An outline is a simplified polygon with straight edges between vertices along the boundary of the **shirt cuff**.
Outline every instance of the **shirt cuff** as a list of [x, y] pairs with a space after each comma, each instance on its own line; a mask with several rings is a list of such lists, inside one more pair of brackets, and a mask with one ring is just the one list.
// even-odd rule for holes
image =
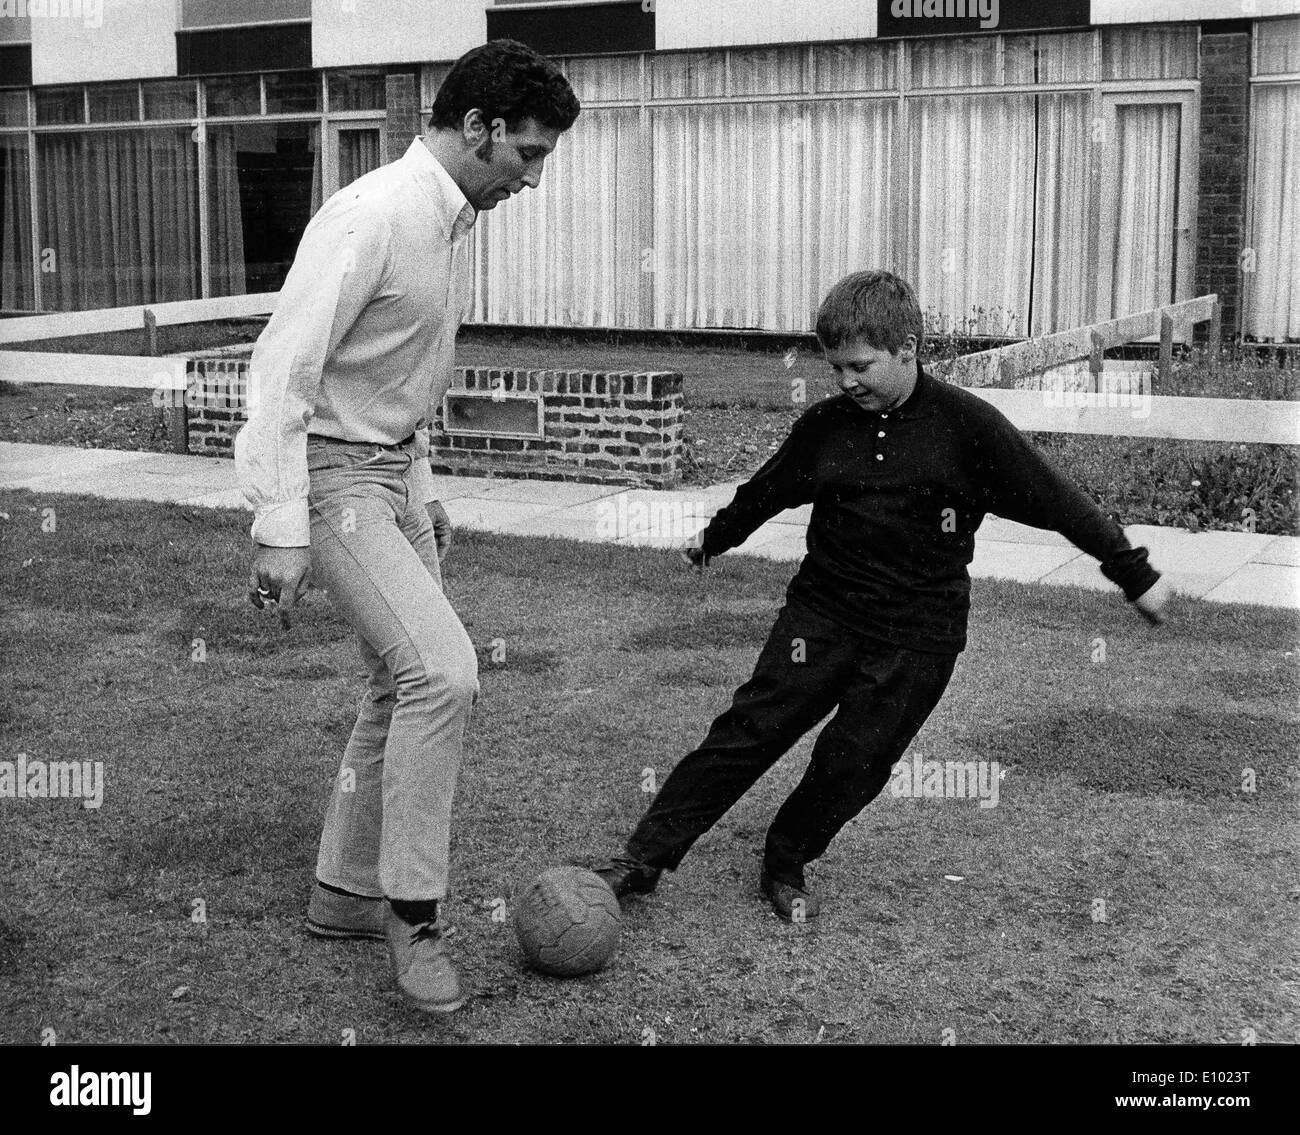
[[306, 547], [310, 545], [310, 526], [307, 501], [302, 499], [256, 509], [252, 533], [253, 540], [262, 545], [278, 547]]

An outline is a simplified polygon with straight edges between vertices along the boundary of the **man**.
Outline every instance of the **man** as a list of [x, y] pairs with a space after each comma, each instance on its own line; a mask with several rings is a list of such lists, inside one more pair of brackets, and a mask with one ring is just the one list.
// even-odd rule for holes
[[737, 689], [731, 708], [715, 720], [703, 744], [675, 767], [620, 855], [597, 870], [619, 896], [653, 891], [662, 869], [675, 869], [690, 847], [808, 730], [836, 710], [817, 738], [807, 773], [776, 815], [767, 834], [759, 887], [783, 919], [817, 917], [821, 902], [806, 882], [804, 867], [819, 858], [842, 827], [875, 797], [944, 692], [965, 641], [974, 535], [987, 512], [1060, 533], [1101, 562], [1103, 572], [1151, 622], [1159, 622], [1167, 591], [1142, 548], [1131, 548], [1122, 530], [1053, 467], [1001, 413], [968, 391], [939, 382], [919, 367], [922, 315], [910, 285], [888, 272], [860, 272], [846, 277], [829, 292], [818, 314], [816, 335], [844, 393], [813, 406], [798, 420], [782, 447], [735, 495], [684, 554], [699, 567], [743, 540], [781, 510], [813, 502], [807, 552], [749, 682]]
[[437, 94], [428, 130], [398, 160], [369, 173], [331, 197], [308, 225], [270, 321], [252, 354], [253, 409], [235, 444], [241, 486], [255, 511], [249, 598], [259, 610], [269, 600], [288, 612], [312, 584], [325, 588], [355, 631], [370, 678], [326, 815], [307, 920], [318, 937], [387, 939], [399, 988], [422, 1011], [449, 1012], [464, 1003], [460, 979], [446, 952], [439, 909], [447, 888], [451, 807], [465, 731], [478, 690], [475, 649], [441, 589], [440, 560], [447, 550], [450, 526], [434, 492], [428, 461], [428, 423], [450, 382], [455, 338], [469, 293], [467, 236], [478, 214], [539, 183], [546, 157], [579, 114], [579, 103], [557, 67], [520, 43], [502, 39], [471, 50], [456, 63]]

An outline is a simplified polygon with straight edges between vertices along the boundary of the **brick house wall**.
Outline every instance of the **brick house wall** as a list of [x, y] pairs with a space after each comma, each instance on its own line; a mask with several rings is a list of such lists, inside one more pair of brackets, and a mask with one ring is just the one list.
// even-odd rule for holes
[[1218, 294], [1223, 306], [1222, 323], [1225, 335], [1236, 337], [1240, 330], [1242, 284], [1241, 275], [1244, 244], [1247, 177], [1250, 55], [1250, 31], [1217, 34], [1207, 31], [1202, 35], [1200, 61], [1201, 80], [1195, 284], [1195, 295]]

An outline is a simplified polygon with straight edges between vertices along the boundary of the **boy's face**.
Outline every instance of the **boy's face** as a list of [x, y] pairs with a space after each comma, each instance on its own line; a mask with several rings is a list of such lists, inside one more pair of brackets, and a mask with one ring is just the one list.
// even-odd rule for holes
[[902, 403], [911, 394], [916, 378], [916, 338], [909, 335], [897, 353], [892, 353], [874, 347], [864, 340], [858, 339], [824, 351], [824, 356], [832, 369], [841, 389], [863, 409], [873, 413], [885, 412]]

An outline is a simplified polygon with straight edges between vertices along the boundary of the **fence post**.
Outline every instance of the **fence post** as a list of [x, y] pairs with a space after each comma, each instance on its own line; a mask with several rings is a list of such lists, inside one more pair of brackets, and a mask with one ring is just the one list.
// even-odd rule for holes
[[1160, 337], [1157, 390], [1168, 390], [1172, 363], [1173, 337], [1173, 320], [1170, 314], [1166, 311], [1161, 313], [1160, 320]]
[[1091, 391], [1096, 392], [1102, 391], [1102, 381], [1103, 359], [1105, 344], [1104, 339], [1095, 330], [1090, 332], [1091, 348], [1089, 359], [1089, 370], [1091, 378]]
[[[186, 390], [168, 390], [164, 405], [157, 410], [157, 422], [158, 429], [167, 431], [174, 453], [188, 454], [188, 428], [185, 398]], [[157, 319], [151, 309], [145, 308], [143, 314], [143, 354], [148, 357], [158, 357]]]
[[1222, 304], [1220, 299], [1216, 296], [1211, 306], [1211, 312], [1208, 339], [1208, 347], [1212, 357], [1216, 359], [1221, 349], [1222, 325]]

